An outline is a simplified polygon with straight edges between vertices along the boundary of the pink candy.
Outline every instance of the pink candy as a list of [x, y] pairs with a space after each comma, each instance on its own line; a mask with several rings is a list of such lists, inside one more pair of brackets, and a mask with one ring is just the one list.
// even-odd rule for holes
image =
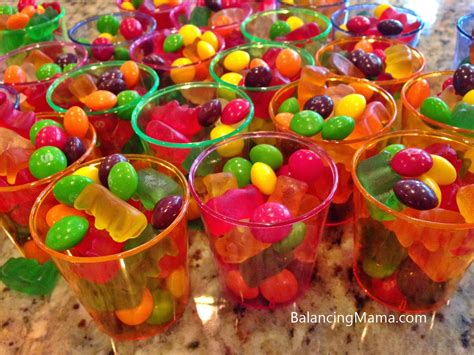
[[248, 114], [250, 110], [250, 106], [249, 102], [243, 99], [234, 99], [227, 104], [224, 108], [221, 117], [221, 122], [225, 124], [230, 125], [237, 123], [244, 119]]
[[310, 150], [300, 149], [291, 155], [288, 161], [289, 171], [292, 177], [309, 183], [315, 180], [321, 174], [324, 167], [323, 163], [321, 159], [318, 154]]
[[400, 175], [406, 177], [416, 177], [421, 175], [429, 170], [433, 166], [433, 161], [430, 154], [423, 150], [418, 148], [406, 148], [396, 153], [393, 157], [391, 161], [391, 166], [394, 171]]
[[[259, 206], [254, 212], [249, 222], [260, 223], [271, 225], [289, 220], [293, 217], [287, 207], [279, 203], [272, 202], [268, 202]], [[275, 243], [285, 238], [290, 233], [292, 226], [291, 224], [286, 224], [282, 226], [266, 226], [262, 228], [254, 227], [251, 228], [252, 233], [257, 240], [266, 243]]]
[[36, 149], [44, 146], [53, 146], [63, 150], [67, 140], [67, 136], [63, 129], [56, 126], [46, 126], [39, 131], [36, 137], [35, 143]]

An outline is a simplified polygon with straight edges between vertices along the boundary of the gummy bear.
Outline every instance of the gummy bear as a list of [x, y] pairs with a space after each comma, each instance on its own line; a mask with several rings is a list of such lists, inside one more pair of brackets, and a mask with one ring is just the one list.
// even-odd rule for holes
[[304, 66], [301, 71], [301, 75], [297, 90], [298, 96], [298, 100], [301, 107], [311, 98], [317, 95], [324, 95], [326, 90], [326, 80], [329, 73], [328, 69], [322, 67], [310, 66]]
[[10, 185], [14, 185], [16, 183], [17, 175], [19, 171], [28, 167], [29, 160], [31, 155], [34, 151], [33, 149], [11, 148], [0, 154], [0, 176], [7, 176], [7, 181]]
[[461, 214], [464, 218], [467, 223], [474, 223], [474, 183], [469, 185], [463, 186], [459, 188], [456, 195], [456, 199], [457, 205]]
[[212, 198], [217, 197], [223, 195], [227, 191], [233, 189], [237, 189], [238, 187], [237, 181], [235, 177], [232, 173], [223, 172], [219, 173], [216, 173], [208, 175], [202, 179], [207, 192], [204, 200], [207, 201]]
[[[156, 120], [148, 122], [145, 130], [146, 134], [152, 138], [163, 142], [180, 143], [190, 143], [190, 141], [187, 137], [182, 134], [161, 121]], [[157, 155], [170, 160], [174, 163], [178, 165], [185, 161], [186, 158], [191, 150], [192, 149], [176, 149], [163, 147], [159, 145], [152, 144], [153, 149]]]
[[137, 172], [138, 176], [138, 186], [135, 194], [140, 200], [143, 206], [148, 210], [152, 210], [158, 201], [162, 199], [163, 197], [171, 195], [182, 195], [182, 189], [178, 183], [170, 177], [159, 172], [154, 169], [149, 168], [140, 170]]
[[411, 49], [407, 46], [403, 44], [397, 44], [399, 45], [394, 45], [385, 49], [384, 52], [386, 56], [386, 65], [385, 72], [391, 75], [395, 79], [400, 79], [408, 77], [412, 75], [414, 71]]
[[191, 138], [201, 130], [198, 120], [198, 116], [199, 108], [190, 108], [186, 105], [180, 105], [178, 101], [174, 100], [164, 105], [153, 108], [150, 114], [152, 121], [159, 120], [188, 138]]
[[54, 62], [53, 59], [43, 52], [43, 51], [36, 49], [28, 53], [28, 54], [24, 60], [23, 63], [30, 63], [34, 65], [35, 70], [37, 70], [42, 66], [45, 64], [52, 63]]
[[330, 52], [328, 59], [328, 63], [329, 67], [335, 69], [339, 74], [359, 78], [365, 78], [365, 74], [359, 69], [348, 59], [341, 54], [334, 52]]
[[299, 211], [302, 200], [306, 193], [308, 189], [308, 185], [304, 182], [285, 175], [280, 175], [282, 176], [278, 176], [274, 192], [270, 195], [267, 202], [277, 202], [282, 204], [287, 207], [293, 216], [297, 216]]
[[72, 79], [68, 86], [69, 91], [79, 100], [82, 102], [84, 100], [91, 94], [98, 90], [93, 79], [90, 75], [86, 74], [82, 74], [76, 78]]

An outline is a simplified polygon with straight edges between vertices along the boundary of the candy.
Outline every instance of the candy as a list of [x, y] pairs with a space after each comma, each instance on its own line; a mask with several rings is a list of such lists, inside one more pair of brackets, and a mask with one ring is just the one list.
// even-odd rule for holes
[[426, 184], [419, 180], [409, 179], [404, 179], [406, 180], [401, 180], [395, 183], [393, 189], [398, 199], [405, 205], [412, 208], [419, 210], [428, 210], [437, 207], [439, 202], [437, 197], [434, 191]]
[[361, 70], [366, 76], [375, 77], [382, 73], [383, 71], [383, 64], [381, 59], [376, 55], [372, 53], [366, 53], [357, 63], [357, 68]]
[[245, 51], [241, 50], [237, 50], [230, 53], [224, 58], [224, 62], [223, 63], [225, 68], [230, 71], [233, 72], [239, 72], [247, 68], [250, 62], [250, 55]]
[[111, 154], [103, 159], [99, 167], [99, 177], [102, 184], [106, 187], [108, 187], [108, 178], [110, 171], [114, 165], [115, 165], [120, 162], [128, 162], [128, 159], [123, 156], [124, 155], [118, 154]]
[[132, 165], [128, 162], [118, 162], [113, 165], [108, 175], [108, 187], [112, 193], [120, 198], [125, 201], [129, 199], [135, 194], [138, 184], [138, 176], [136, 171]]
[[120, 72], [122, 72], [125, 81], [128, 88], [130, 89], [134, 88], [138, 84], [140, 77], [140, 70], [136, 62], [132, 61], [126, 61], [120, 68]]
[[67, 158], [69, 164], [71, 164], [76, 161], [85, 154], [86, 150], [86, 149], [82, 141], [77, 137], [71, 137], [66, 140], [66, 142], [63, 151]]
[[452, 164], [446, 159], [438, 155], [431, 155], [433, 163], [432, 167], [426, 173], [426, 175], [433, 179], [440, 185], [447, 185], [451, 184], [456, 180], [457, 174], [456, 170]]
[[171, 34], [167, 36], [164, 42], [163, 47], [164, 51], [168, 53], [173, 53], [179, 51], [183, 46], [183, 36], [178, 33], [174, 34]]
[[276, 181], [277, 179], [275, 173], [272, 168], [268, 165], [264, 163], [260, 162], [255, 162], [252, 166], [250, 175], [252, 184], [258, 188], [262, 193], [266, 195], [270, 195], [274, 192], [276, 185]]
[[274, 192], [270, 195], [267, 202], [274, 202], [279, 203], [285, 206], [290, 212], [293, 216], [297, 216], [300, 210], [303, 199], [306, 194], [308, 190], [308, 184], [302, 181], [293, 178], [289, 176], [279, 175], [277, 179], [275, 188]]
[[46, 126], [39, 131], [36, 137], [35, 144], [36, 148], [47, 146], [53, 146], [58, 148], [63, 149], [65, 145], [67, 137], [63, 129], [56, 126]]
[[355, 16], [348, 20], [346, 24], [348, 30], [355, 33], [362, 33], [369, 29], [370, 25], [370, 21], [367, 17], [358, 15], [360, 16]]
[[377, 30], [383, 35], [389, 36], [393, 35], [397, 35], [401, 33], [403, 30], [403, 25], [400, 21], [393, 19], [386, 19], [388, 20], [383, 20], [378, 23], [377, 26]]
[[217, 36], [211, 31], [206, 31], [202, 34], [201, 39], [204, 41], [208, 43], [212, 46], [215, 51], [217, 51], [219, 43]]
[[[225, 144], [216, 149], [219, 154], [223, 157], [232, 157], [238, 155], [244, 149], [244, 144], [243, 140], [236, 140]], [[231, 134], [235, 130], [233, 127], [223, 124], [221, 124], [216, 126], [211, 130], [210, 135], [211, 140], [215, 140]]]
[[260, 66], [252, 68], [248, 71], [245, 77], [245, 86], [250, 87], [265, 87], [269, 85], [271, 81], [273, 76], [271, 71], [268, 67]]
[[35, 178], [40, 179], [48, 177], [59, 172], [63, 170], [67, 167], [67, 159], [64, 153], [58, 148], [50, 146], [45, 146], [36, 150], [31, 156], [29, 162], [29, 169], [31, 173]]
[[9, 65], [6, 69], [3, 75], [3, 82], [6, 84], [17, 84], [22, 83], [27, 81], [26, 73], [23, 70], [20, 66], [14, 65]]
[[474, 106], [464, 102], [459, 102], [454, 108], [451, 118], [451, 125], [457, 127], [464, 128], [470, 130], [474, 130], [474, 120], [472, 119], [474, 112]]
[[56, 75], [61, 73], [62, 71], [61, 67], [59, 65], [52, 63], [48, 63], [50, 64], [45, 64], [40, 67], [36, 72], [36, 76], [38, 80], [46, 80], [51, 78]]
[[206, 195], [205, 200], [216, 197], [220, 196], [229, 190], [236, 189], [237, 187], [237, 180], [232, 174], [224, 172], [218, 173], [210, 174], [204, 177], [202, 181], [207, 191]]
[[[384, 53], [386, 57], [386, 65], [385, 72], [391, 75], [395, 79], [401, 79], [406, 78], [412, 75], [415, 69], [414, 68], [413, 57], [411, 48], [407, 46], [402, 44], [397, 44], [399, 45], [394, 45], [385, 49]], [[423, 92], [426, 92], [426, 88], [423, 88]], [[429, 90], [427, 91], [429, 94]]]
[[224, 108], [222, 112], [221, 122], [227, 125], [235, 124], [241, 121], [246, 117], [247, 117], [250, 111], [250, 104], [247, 100], [241, 99], [234, 99], [227, 104]]
[[199, 28], [193, 25], [188, 24], [183, 26], [179, 29], [179, 33], [183, 38], [183, 42], [185, 46], [188, 46], [192, 44], [195, 40], [201, 36], [201, 32]]
[[108, 91], [101, 90], [97, 90], [87, 96], [84, 100], [84, 104], [90, 109], [94, 111], [99, 111], [108, 110], [112, 108], [116, 105], [117, 101], [117, 96], [112, 93]]
[[449, 123], [451, 116], [451, 112], [448, 106], [444, 101], [439, 98], [435, 97], [430, 97], [425, 99], [422, 104], [420, 108], [420, 112], [427, 117], [439, 122], [445, 123]]
[[138, 185], [136, 191], [136, 195], [140, 200], [143, 206], [148, 210], [152, 210], [158, 201], [169, 195], [175, 195], [182, 194], [182, 190], [178, 183], [168, 176], [158, 172], [154, 169], [142, 169], [137, 172], [138, 178]]
[[323, 122], [322, 129], [322, 135], [323, 139], [330, 140], [342, 140], [349, 136], [353, 131], [355, 127], [355, 122], [353, 118], [348, 116], [334, 116]]
[[281, 37], [291, 32], [291, 28], [289, 24], [287, 22], [283, 21], [275, 21], [271, 26], [269, 34], [270, 39], [274, 40], [277, 37]]
[[87, 115], [80, 107], [74, 106], [67, 110], [66, 114], [65, 114], [63, 123], [66, 131], [69, 135], [75, 136], [80, 138], [84, 138], [88, 132], [89, 126], [89, 121]]
[[287, 237], [278, 242], [273, 244], [272, 247], [277, 253], [282, 254], [286, 254], [292, 251], [302, 243], [305, 237], [307, 231], [306, 224], [302, 222], [298, 222], [293, 224], [291, 232], [289, 233]]
[[114, 36], [118, 33], [119, 28], [120, 24], [117, 18], [113, 16], [109, 15], [103, 15], [98, 19], [96, 24], [97, 28], [100, 33], [108, 33]]
[[366, 101], [364, 96], [359, 94], [349, 94], [351, 95], [344, 96], [335, 107], [335, 115], [340, 116], [348, 116], [354, 118], [352, 119], [357, 119], [364, 111], [366, 107]]
[[282, 166], [283, 162], [283, 156], [279, 149], [271, 145], [267, 144], [258, 144], [251, 149], [249, 155], [250, 159], [252, 163], [260, 162], [264, 163], [269, 166], [274, 170], [278, 169]]
[[192, 65], [191, 67], [192, 61], [187, 58], [179, 58], [172, 62], [171, 67], [182, 67], [178, 69], [173, 69], [170, 71], [170, 75], [174, 83], [182, 83], [189, 82], [193, 80], [196, 74], [196, 70]]
[[105, 61], [110, 60], [114, 53], [114, 49], [112, 43], [109, 38], [103, 37], [98, 37], [92, 42], [91, 51], [94, 58], [101, 61]]
[[271, 244], [262, 242], [253, 237], [248, 228], [238, 228], [234, 228], [228, 232], [222, 237], [216, 240], [215, 247], [217, 253], [224, 263], [241, 263], [253, 256], [257, 255], [262, 251], [269, 247]]
[[459, 188], [456, 194], [456, 202], [460, 212], [462, 216], [463, 216], [467, 223], [474, 223], [474, 214], [472, 201], [474, 196], [474, 186], [472, 183], [471, 185], [463, 186]]
[[124, 18], [121, 22], [119, 28], [120, 34], [127, 40], [133, 40], [143, 35], [144, 31], [142, 24], [137, 19], [130, 17], [128, 18]]
[[426, 79], [416, 81], [412, 86], [410, 86], [406, 94], [406, 96], [408, 101], [413, 107], [417, 109], [421, 106], [425, 99], [427, 99], [430, 95], [430, 85]]
[[214, 56], [216, 52], [212, 45], [203, 40], [200, 40], [197, 44], [197, 51], [198, 55], [201, 60], [205, 60], [210, 58]]
[[304, 25], [304, 21], [300, 18], [296, 16], [291, 16], [286, 19], [287, 24], [290, 26], [291, 31], [293, 31], [300, 27]]
[[291, 49], [287, 48], [279, 52], [277, 56], [275, 65], [277, 70], [283, 75], [289, 78], [296, 76], [300, 72], [301, 68], [301, 58], [299, 54], [295, 51]]
[[468, 91], [463, 97], [462, 101], [468, 104], [473, 105], [474, 105], [474, 89]]
[[153, 309], [151, 314], [147, 321], [148, 324], [157, 325], [161, 325], [166, 323], [172, 320], [175, 314], [174, 309], [174, 302], [173, 298], [170, 293], [166, 291], [162, 291], [158, 289], [153, 294]]
[[292, 97], [287, 99], [282, 103], [278, 109], [278, 113], [292, 113], [294, 114], [300, 111], [300, 109], [298, 101], [295, 97]]
[[419, 176], [425, 173], [430, 170], [433, 165], [433, 160], [430, 154], [422, 149], [416, 148], [407, 148], [401, 150], [394, 155], [390, 163], [393, 170], [400, 175], [407, 177], [414, 177]]
[[137, 307], [128, 309], [123, 309], [115, 311], [115, 314], [120, 321], [125, 324], [131, 326], [135, 326], [143, 323], [149, 318], [152, 313], [154, 305], [153, 297], [149, 289], [145, 288], [139, 305]]
[[165, 229], [169, 227], [176, 218], [181, 210], [183, 204], [183, 200], [181, 196], [174, 195], [170, 195], [163, 198], [156, 204], [153, 211], [151, 223], [154, 228], [161, 229]]
[[299, 112], [295, 114], [291, 120], [290, 125], [291, 130], [297, 134], [309, 137], [314, 135], [318, 133], [322, 130], [324, 121], [321, 115], [313, 111], [308, 110], [304, 110]]
[[246, 159], [240, 157], [236, 157], [228, 160], [225, 164], [222, 171], [233, 174], [236, 179], [237, 179], [238, 187], [244, 187], [250, 183], [250, 172], [252, 167], [252, 163]]
[[71, 175], [62, 178], [54, 185], [53, 192], [54, 196], [57, 200], [65, 205], [69, 206], [73, 206], [75, 201], [79, 195], [88, 185], [93, 183], [93, 180], [87, 177], [78, 175]]
[[30, 139], [33, 144], [35, 144], [37, 135], [42, 128], [49, 126], [54, 126], [62, 128], [61, 124], [53, 120], [47, 119], [42, 120], [38, 121], [31, 127], [30, 132]]
[[89, 227], [89, 224], [86, 218], [77, 216], [66, 216], [55, 223], [49, 230], [46, 236], [45, 243], [47, 247], [56, 251], [61, 251], [69, 249], [77, 245], [84, 237]]
[[95, 183], [99, 183], [100, 185], [99, 173], [99, 169], [96, 167], [91, 165], [87, 165], [73, 172], [72, 175], [84, 176], [90, 179]]
[[290, 301], [297, 295], [298, 289], [298, 282], [296, 278], [293, 273], [286, 269], [277, 274], [273, 276], [268, 278], [261, 283], [259, 287], [263, 297], [271, 303], [285, 303]]
[[[267, 224], [271, 225], [280, 223], [291, 219], [292, 217], [290, 212], [285, 206], [280, 203], [268, 202], [257, 207], [250, 219], [250, 222], [255, 223]], [[286, 237], [291, 232], [291, 224], [278, 226], [262, 228], [256, 227], [251, 228], [252, 233], [257, 240], [266, 243], [274, 243], [279, 241]]]
[[226, 285], [229, 289], [232, 292], [236, 295], [244, 299], [254, 299], [259, 295], [259, 291], [257, 287], [252, 288], [248, 286], [239, 271], [235, 270], [232, 270], [227, 273], [226, 280]]
[[472, 64], [466, 63], [459, 66], [455, 71], [453, 77], [453, 85], [457, 94], [463, 96], [470, 91], [474, 89], [474, 65]]
[[218, 99], [212, 99], [201, 106], [198, 116], [199, 124], [204, 127], [207, 127], [212, 125], [218, 120], [221, 115], [222, 110], [221, 103]]
[[330, 96], [324, 95], [317, 95], [308, 100], [304, 105], [303, 110], [310, 110], [315, 112], [322, 116], [325, 119], [330, 116], [334, 108], [334, 103]]
[[297, 179], [307, 182], [311, 182], [315, 180], [321, 173], [324, 167], [323, 163], [321, 159], [318, 154], [310, 150], [305, 149], [301, 149], [296, 151], [290, 156], [288, 161], [289, 169], [291, 176]]

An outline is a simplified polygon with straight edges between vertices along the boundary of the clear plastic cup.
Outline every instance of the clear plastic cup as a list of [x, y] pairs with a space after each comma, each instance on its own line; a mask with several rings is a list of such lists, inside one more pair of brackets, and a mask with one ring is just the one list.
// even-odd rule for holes
[[13, 104], [13, 106], [16, 110], [19, 106], [19, 103], [20, 99], [18, 94], [15, 89], [8, 85], [0, 84], [0, 92], [5, 94], [6, 96], [6, 100]]
[[470, 13], [459, 18], [457, 22], [457, 35], [455, 52], [454, 61], [454, 68], [456, 68], [460, 65], [464, 63], [469, 63], [474, 64], [474, 13]]
[[280, 7], [293, 7], [293, 6], [313, 9], [314, 10], [325, 15], [325, 16], [330, 17], [333, 13], [341, 8], [345, 7], [349, 5], [349, 0], [345, 0], [341, 1], [342, 0], [279, 0]]

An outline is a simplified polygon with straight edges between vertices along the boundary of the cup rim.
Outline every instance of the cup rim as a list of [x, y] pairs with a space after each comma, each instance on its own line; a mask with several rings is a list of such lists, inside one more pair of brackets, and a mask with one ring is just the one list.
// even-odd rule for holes
[[[55, 90], [61, 83], [70, 78], [73, 78], [83, 74], [90, 70], [94, 70], [98, 67], [119, 67], [127, 61], [110, 61], [106, 62], [99, 62], [86, 65], [73, 70], [63, 75], [53, 82], [46, 92], [46, 98], [49, 105], [55, 112], [65, 113], [68, 110], [55, 104], [52, 97]], [[136, 63], [140, 69], [144, 71], [152, 77], [153, 81], [152, 87], [142, 96], [138, 100], [125, 105], [112, 108], [107, 110], [95, 111], [86, 111], [86, 114], [90, 116], [94, 116], [119, 113], [126, 111], [131, 108], [136, 106], [139, 101], [137, 101], [146, 99], [154, 93], [159, 86], [159, 77], [153, 69], [141, 63]]]
[[[413, 73], [408, 77], [399, 79], [379, 80], [370, 81], [379, 85], [394, 85], [401, 84], [414, 77], [421, 73], [424, 69], [426, 64], [426, 59], [422, 52], [417, 49], [413, 47], [408, 45], [396, 38], [390, 38], [374, 36], [362, 36], [352, 37], [342, 38], [330, 42], [322, 47], [316, 52], [315, 57], [316, 65], [323, 66], [321, 63], [320, 57], [328, 51], [330, 47], [333, 47], [341, 44], [345, 44], [353, 42], [358, 42], [364, 40], [368, 41], [372, 43], [377, 42], [382, 42], [390, 44], [388, 45], [397, 44], [401, 44], [405, 45], [410, 49], [412, 53], [415, 53], [415, 57], [421, 64], [419, 68]], [[331, 73], [335, 76], [340, 76], [344, 77], [344, 75], [333, 73]]]
[[[88, 135], [91, 135], [90, 143], [83, 155], [77, 160], [63, 170], [59, 172], [48, 177], [27, 183], [19, 185], [11, 185], [3, 187], [0, 187], [0, 193], [13, 192], [21, 190], [28, 189], [42, 185], [47, 184], [61, 177], [66, 174], [70, 173], [75, 170], [78, 165], [83, 163], [90, 155], [94, 149], [96, 145], [97, 141], [97, 134], [95, 129], [91, 122], [89, 124]], [[47, 119], [64, 119], [64, 114], [55, 112], [41, 112], [36, 114], [36, 118], [40, 120]]]
[[[390, 38], [405, 38], [414, 35], [419, 32], [424, 28], [425, 24], [424, 20], [414, 11], [410, 9], [389, 4], [390, 6], [400, 12], [407, 13], [413, 16], [420, 22], [420, 26], [416, 29], [407, 33], [395, 35], [382, 35], [379, 37]], [[359, 4], [350, 5], [346, 7], [339, 9], [331, 16], [331, 22], [334, 28], [342, 32], [352, 35], [352, 32], [343, 29], [338, 25], [336, 23], [336, 19], [339, 15], [345, 11], [349, 11], [360, 8], [361, 9], [371, 7], [376, 7], [382, 4], [379, 3], [365, 3]]]
[[461, 137], [444, 132], [436, 131], [410, 130], [398, 131], [376, 136], [371, 139], [358, 149], [354, 155], [352, 161], [352, 169], [351, 173], [354, 184], [359, 193], [372, 204], [384, 212], [408, 222], [422, 226], [435, 229], [451, 229], [456, 228], [457, 230], [474, 229], [474, 223], [444, 223], [428, 221], [408, 216], [406, 214], [396, 211], [381, 203], [370, 194], [366, 190], [362, 185], [357, 175], [356, 170], [363, 153], [370, 147], [375, 147], [377, 143], [386, 140], [393, 138], [410, 137], [417, 137], [421, 135], [426, 137], [437, 138], [441, 140], [445, 140], [448, 143], [454, 141], [458, 144], [465, 145], [467, 148], [472, 147], [472, 142]]
[[[263, 43], [267, 44], [280, 43], [290, 44], [294, 45], [305, 44], [309, 42], [317, 41], [328, 37], [332, 30], [332, 24], [330, 19], [326, 16], [316, 11], [306, 8], [293, 7], [291, 8], [282, 8], [274, 10], [269, 10], [261, 12], [258, 12], [248, 17], [242, 22], [241, 27], [241, 31], [245, 38], [252, 42]], [[294, 14], [298, 15], [299, 14], [311, 16], [315, 18], [321, 19], [326, 25], [326, 29], [322, 32], [316, 36], [307, 39], [291, 41], [278, 41], [261, 38], [253, 35], [248, 32], [246, 28], [248, 24], [257, 18], [276, 14]]]
[[[248, 127], [254, 116], [254, 106], [249, 96], [241, 90], [215, 82], [194, 82], [170, 86], [156, 92], [145, 100], [141, 100], [133, 111], [131, 121], [134, 132], [142, 139], [143, 139], [149, 143], [168, 148], [190, 149], [206, 147], [238, 134]], [[180, 143], [167, 142], [155, 139], [146, 134], [139, 126], [138, 121], [140, 114], [144, 107], [154, 100], [175, 91], [183, 89], [198, 88], [198, 87], [213, 88], [223, 88], [227, 90], [232, 90], [245, 100], [250, 104], [250, 110], [244, 122], [232, 132], [219, 138], [206, 140], [198, 142]]]
[[6, 91], [12, 96], [15, 98], [13, 104], [14, 109], [17, 109], [19, 106], [19, 100], [20, 100], [18, 92], [11, 86], [8, 84], [0, 84], [0, 89], [2, 89]]
[[[336, 165], [333, 160], [326, 152], [326, 151], [314, 142], [307, 139], [300, 139], [287, 133], [266, 131], [258, 131], [260, 132], [247, 133], [235, 136], [213, 145], [201, 152], [192, 165], [188, 176], [191, 194], [200, 208], [213, 217], [234, 225], [252, 228], [272, 227], [279, 227], [292, 224], [306, 220], [316, 215], [329, 206], [333, 198], [337, 188], [339, 178]], [[324, 200], [316, 207], [302, 215], [278, 223], [270, 224], [244, 221], [228, 217], [217, 212], [213, 209], [209, 207], [201, 200], [194, 187], [195, 175], [199, 166], [207, 156], [220, 147], [229, 143], [239, 140], [254, 139], [259, 138], [274, 138], [288, 140], [306, 145], [306, 148], [316, 152], [320, 156], [322, 160], [326, 162], [331, 170], [333, 178], [333, 184], [330, 191]]]
[[473, 41], [474, 37], [473, 35], [466, 32], [462, 26], [462, 22], [468, 19], [473, 18], [474, 20], [474, 13], [470, 13], [462, 16], [457, 20], [457, 28], [460, 33], [469, 39]]
[[[336, 6], [347, 4], [349, 3], [349, 0], [341, 0], [341, 1], [328, 4], [316, 5], [308, 5], [310, 6], [315, 6], [309, 8], [324, 9], [325, 9]], [[296, 4], [292, 5], [284, 2], [284, 0], [278, 0], [279, 3], [282, 4], [289, 6], [296, 7], [300, 6]]]
[[[164, 160], [151, 156], [145, 156], [137, 154], [129, 154], [123, 156], [132, 161], [140, 161], [147, 160], [153, 163], [164, 167], [169, 171], [173, 172], [178, 179], [184, 191], [183, 197], [184, 199], [183, 204], [179, 213], [173, 222], [169, 226], [147, 242], [139, 246], [129, 250], [114, 254], [104, 256], [92, 257], [82, 257], [65, 254], [48, 248], [40, 238], [37, 231], [36, 224], [37, 215], [39, 207], [48, 194], [52, 193], [53, 188], [59, 179], [56, 179], [47, 186], [36, 199], [31, 211], [29, 218], [29, 227], [34, 241], [43, 251], [55, 258], [72, 263], [88, 264], [93, 263], [99, 263], [111, 261], [117, 261], [137, 254], [153, 246], [162, 240], [172, 232], [175, 228], [186, 216], [190, 198], [189, 189], [186, 178], [174, 165]], [[102, 157], [82, 164], [69, 173], [81, 168], [95, 164], [99, 164], [106, 157]]]
[[[4, 62], [9, 59], [23, 52], [28, 52], [35, 49], [39, 49], [47, 47], [55, 47], [57, 46], [74, 48], [79, 55], [78, 60], [80, 60], [79, 56], [83, 59], [76, 65], [75, 70], [82, 67], [87, 62], [88, 58], [88, 53], [85, 47], [82, 46], [75, 43], [62, 41], [49, 41], [47, 42], [40, 42], [31, 44], [26, 46], [20, 47], [0, 57], [0, 63]], [[12, 86], [13, 88], [18, 87], [37, 85], [43, 85], [47, 84], [52, 83], [58, 79], [68, 74], [69, 72], [65, 73], [61, 73], [58, 77], [54, 76], [52, 78], [27, 82], [7, 84], [2, 81], [1, 80], [0, 84], [4, 84]]]
[[[452, 70], [446, 70], [442, 71], [438, 71], [423, 73], [412, 78], [406, 82], [401, 91], [402, 102], [405, 109], [427, 124], [437, 127], [441, 129], [451, 131], [460, 134], [474, 135], [474, 130], [448, 125], [431, 119], [421, 114], [418, 110], [414, 108], [408, 100], [407, 93], [410, 88], [418, 81], [444, 75], [448, 75], [452, 76], [455, 72]], [[469, 137], [465, 137], [465, 139], [470, 139]]]
[[224, 81], [215, 73], [214, 68], [219, 62], [222, 59], [227, 55], [235, 51], [239, 50], [243, 50], [259, 48], [259, 49], [264, 48], [272, 49], [270, 48], [290, 49], [294, 50], [308, 62], [308, 63], [304, 65], [314, 65], [314, 59], [312, 55], [304, 49], [300, 48], [284, 43], [273, 42], [275, 43], [249, 43], [234, 47], [221, 52], [216, 55], [212, 60], [210, 64], [209, 71], [213, 80], [219, 83], [235, 88], [239, 88], [242, 90], [253, 92], [259, 92], [276, 91], [285, 86], [285, 84], [263, 87], [251, 87], [236, 85]]

